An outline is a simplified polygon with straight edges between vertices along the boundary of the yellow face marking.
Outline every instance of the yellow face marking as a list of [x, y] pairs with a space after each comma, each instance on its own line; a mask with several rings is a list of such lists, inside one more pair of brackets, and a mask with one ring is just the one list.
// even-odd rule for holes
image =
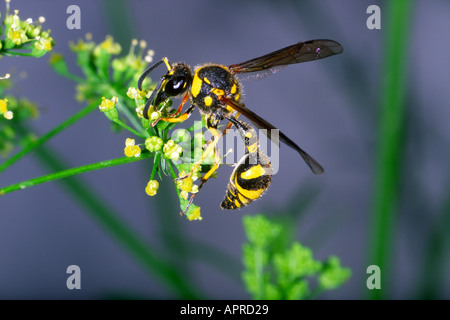
[[225, 95], [225, 94], [224, 90], [216, 88], [214, 88], [210, 91], [215, 94], [219, 97], [221, 97]]
[[191, 87], [191, 93], [195, 98], [200, 92], [203, 81], [198, 77], [197, 71], [194, 76], [193, 81]]
[[233, 84], [233, 85], [230, 92], [232, 93], [230, 94], [235, 94], [237, 90], [237, 88], [236, 84]]
[[250, 153], [254, 153], [258, 148], [258, 145], [256, 141], [255, 143], [249, 146], [247, 146], [247, 148]]
[[208, 78], [204, 77], [203, 80], [205, 82], [208, 84], [212, 84], [211, 83]]
[[236, 101], [239, 101], [240, 97], [240, 93], [236, 95], [235, 98]]
[[252, 190], [248, 190], [244, 189], [238, 185], [236, 183], [236, 186], [239, 192], [240, 193], [247, 198], [250, 199], [254, 200], [259, 198], [265, 190], [265, 189]]
[[213, 100], [211, 96], [207, 96], [204, 98], [204, 102], [206, 106], [211, 106], [211, 105], [213, 101]]
[[266, 171], [262, 167], [259, 163], [258, 165], [252, 167], [248, 170], [244, 172], [241, 173], [241, 178], [247, 180], [256, 178], [260, 177], [264, 175]]

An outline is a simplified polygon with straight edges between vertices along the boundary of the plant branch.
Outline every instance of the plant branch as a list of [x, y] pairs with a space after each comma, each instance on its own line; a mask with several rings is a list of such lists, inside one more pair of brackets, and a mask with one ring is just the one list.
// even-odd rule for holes
[[143, 153], [138, 157], [125, 157], [109, 160], [99, 162], [83, 166], [60, 171], [47, 175], [35, 178], [12, 185], [0, 189], [0, 195], [23, 189], [43, 183], [61, 179], [87, 172], [101, 169], [133, 162], [139, 161], [154, 156], [150, 153]]
[[0, 173], [22, 158], [29, 153], [49, 140], [56, 135], [63, 131], [88, 114], [97, 108], [99, 104], [98, 102], [94, 102], [77, 113], [35, 141], [31, 143], [26, 146], [20, 151], [0, 165]]
[[402, 141], [405, 129], [405, 96], [407, 82], [408, 46], [412, 2], [408, 0], [386, 2], [386, 26], [383, 30], [388, 30], [384, 46], [384, 58], [382, 86], [380, 111], [378, 157], [376, 165], [371, 227], [371, 236], [369, 244], [369, 265], [378, 265], [383, 272], [382, 285], [383, 290], [370, 290], [370, 298], [379, 299], [385, 298], [389, 288], [389, 261], [391, 254], [395, 217], [397, 208], [402, 152]]

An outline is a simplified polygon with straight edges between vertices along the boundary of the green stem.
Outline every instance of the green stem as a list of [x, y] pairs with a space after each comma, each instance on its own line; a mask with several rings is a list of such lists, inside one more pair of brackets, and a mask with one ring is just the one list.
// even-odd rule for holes
[[174, 182], [177, 177], [177, 176], [170, 161], [171, 160], [167, 160], [167, 166], [171, 175], [173, 181], [178, 197], [180, 197], [180, 192], [175, 183], [176, 182]]
[[31, 57], [35, 57], [35, 55], [31, 53], [28, 53], [16, 51], [3, 51], [1, 54], [1, 55], [13, 57], [14, 56], [20, 56]]
[[[121, 219], [119, 214], [112, 208], [108, 207], [107, 202], [102, 200], [97, 192], [91, 189], [89, 185], [85, 183], [77, 177], [71, 177], [67, 179], [60, 180], [60, 182], [78, 201], [78, 203], [85, 207], [90, 215], [122, 245], [130, 254], [136, 258], [152, 277], [156, 277], [166, 284], [182, 299], [199, 299], [199, 295], [189, 283], [169, 262], [162, 260], [161, 255], [149, 248], [145, 241]], [[62, 170], [65, 166], [54, 151], [48, 151], [44, 146], [36, 151], [36, 154], [44, 165], [54, 171]]]
[[389, 289], [390, 262], [391, 254], [395, 216], [397, 204], [400, 175], [397, 173], [401, 170], [400, 162], [402, 151], [402, 141], [404, 130], [405, 106], [405, 91], [407, 80], [406, 73], [408, 61], [408, 43], [410, 27], [410, 19], [412, 2], [408, 0], [386, 1], [386, 21], [384, 30], [388, 30], [385, 45], [382, 86], [380, 112], [378, 157], [376, 165], [372, 213], [371, 236], [369, 244], [369, 256], [368, 265], [378, 265], [382, 273], [382, 281], [381, 290], [373, 290], [369, 291], [370, 298], [375, 299], [385, 298]]
[[264, 269], [263, 271], [264, 266], [262, 257], [263, 255], [263, 249], [260, 247], [255, 247], [255, 258], [254, 256], [255, 262], [255, 272], [257, 284], [258, 292], [258, 296], [254, 297], [255, 300], [260, 300], [265, 298], [264, 287]]
[[123, 128], [129, 131], [145, 140], [148, 137], [144, 135], [130, 127], [121, 121], [117, 119], [117, 120], [112, 121], [117, 124]]
[[116, 105], [117, 110], [121, 112], [127, 119], [136, 130], [138, 130], [142, 129], [142, 126], [135, 113], [133, 114], [127, 106], [121, 102], [120, 101], [124, 100], [129, 98], [122, 95], [119, 92], [115, 91], [113, 95], [118, 97], [119, 101]]
[[99, 162], [79, 167], [64, 170], [43, 176], [35, 178], [12, 185], [0, 189], [0, 195], [3, 195], [7, 193], [23, 189], [43, 183], [61, 179], [87, 172], [101, 169], [133, 162], [139, 161], [154, 156], [150, 153], [143, 153], [138, 157], [125, 157], [109, 160]]
[[91, 112], [96, 109], [99, 104], [98, 102], [95, 102], [81, 110], [81, 111], [71, 117], [41, 137], [37, 140], [29, 144], [20, 151], [0, 165], [0, 173], [22, 158], [26, 155], [52, 138], [52, 137], [66, 129], [73, 124]]
[[161, 157], [161, 152], [158, 152], [155, 157], [154, 162], [153, 168], [151, 173], [150, 180], [153, 180], [156, 172], [159, 166], [159, 161]]

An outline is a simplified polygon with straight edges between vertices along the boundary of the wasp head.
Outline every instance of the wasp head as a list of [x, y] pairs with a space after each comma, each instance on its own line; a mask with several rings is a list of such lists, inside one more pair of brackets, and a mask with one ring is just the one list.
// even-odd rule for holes
[[[169, 98], [181, 96], [182, 94], [186, 93], [192, 81], [192, 75], [190, 67], [183, 63], [176, 63], [171, 66], [166, 60], [164, 60], [169, 70], [161, 79], [148, 100], [143, 111], [143, 115], [147, 120], [149, 117], [149, 113]], [[150, 72], [145, 72], [143, 76], [148, 74]], [[153, 69], [156, 65], [148, 69]]]

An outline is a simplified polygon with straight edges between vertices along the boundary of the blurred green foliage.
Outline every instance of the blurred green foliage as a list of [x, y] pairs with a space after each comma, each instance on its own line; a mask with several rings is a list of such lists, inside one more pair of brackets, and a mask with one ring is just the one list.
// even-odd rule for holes
[[[351, 274], [350, 269], [341, 267], [339, 257], [332, 256], [324, 262], [316, 261], [311, 250], [296, 242], [289, 244], [286, 231], [281, 224], [273, 222], [262, 215], [255, 216], [243, 216], [243, 223], [248, 242], [243, 245], [243, 259], [244, 269], [242, 276], [246, 289], [251, 295], [253, 299], [286, 299], [293, 300], [314, 298], [324, 291], [338, 288], [347, 281]], [[311, 290], [311, 281], [314, 277], [318, 284]]]

